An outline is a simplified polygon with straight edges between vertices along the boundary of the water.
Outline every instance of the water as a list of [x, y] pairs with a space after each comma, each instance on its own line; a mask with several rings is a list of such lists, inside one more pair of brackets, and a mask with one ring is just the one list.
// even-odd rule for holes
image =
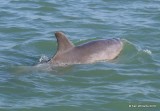
[[[0, 4], [0, 111], [84, 111], [154, 111], [160, 111], [160, 49], [159, 51], [160, 44], [160, 0], [136, 0], [132, 1], [126, 0], [121, 1], [117, 0], [100, 0], [96, 1], [86, 0], [80, 0], [76, 1], [70, 0], [3, 0]], [[46, 58], [51, 58], [56, 51], [56, 40], [54, 36], [54, 31], [62, 31], [66, 33], [69, 39], [77, 45], [91, 40], [112, 38], [113, 37], [118, 37], [124, 39], [125, 43], [124, 49], [118, 58], [112, 61], [106, 62], [100, 62], [92, 64], [77, 65], [48, 70], [48, 67], [35, 68], [34, 65]]]

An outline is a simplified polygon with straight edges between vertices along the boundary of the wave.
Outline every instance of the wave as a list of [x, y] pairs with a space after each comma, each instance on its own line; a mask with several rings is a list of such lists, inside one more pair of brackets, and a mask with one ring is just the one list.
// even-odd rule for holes
[[143, 49], [139, 46], [125, 39], [121, 40], [123, 41], [124, 45], [123, 49], [120, 55], [115, 61], [119, 63], [131, 63], [136, 62], [134, 63], [138, 62], [136, 63], [143, 62], [140, 60], [144, 59], [149, 58], [147, 59], [152, 60], [152, 51], [148, 49]]

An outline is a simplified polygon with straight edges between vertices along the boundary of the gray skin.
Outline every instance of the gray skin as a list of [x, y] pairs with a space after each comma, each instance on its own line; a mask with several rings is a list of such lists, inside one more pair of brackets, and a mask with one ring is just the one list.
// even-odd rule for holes
[[78, 46], [74, 46], [74, 44], [68, 40], [66, 36], [61, 32], [57, 32], [56, 31], [55, 36], [57, 40], [58, 45], [56, 54], [50, 59], [49, 63], [56, 66], [61, 66], [75, 64], [84, 64], [93, 63], [97, 61], [107, 60], [111, 60], [117, 57], [120, 53], [123, 47], [123, 43], [120, 39], [112, 38], [114, 39], [100, 40], [92, 41]]

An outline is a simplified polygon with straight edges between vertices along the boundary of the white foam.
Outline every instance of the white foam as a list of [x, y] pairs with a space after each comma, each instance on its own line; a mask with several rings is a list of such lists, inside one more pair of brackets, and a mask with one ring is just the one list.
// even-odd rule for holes
[[146, 49], [145, 49], [142, 51], [150, 55], [153, 53], [149, 50], [147, 49]]
[[48, 61], [49, 59], [47, 56], [43, 55], [42, 54], [39, 60], [39, 63], [43, 63]]

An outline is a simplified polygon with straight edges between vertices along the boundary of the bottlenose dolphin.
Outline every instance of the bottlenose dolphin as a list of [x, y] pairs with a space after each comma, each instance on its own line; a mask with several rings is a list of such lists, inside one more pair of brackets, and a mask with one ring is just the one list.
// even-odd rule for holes
[[72, 42], [68, 40], [64, 33], [60, 32], [55, 32], [55, 36], [57, 40], [57, 43], [58, 45], [56, 54], [47, 62], [50, 64], [56, 66], [60, 66], [76, 64], [84, 64], [93, 63], [97, 61], [106, 60], [111, 60], [117, 57], [120, 53], [123, 47], [123, 42], [119, 39], [115, 38], [103, 40], [97, 40], [93, 41], [77, 46], [75, 46]]

